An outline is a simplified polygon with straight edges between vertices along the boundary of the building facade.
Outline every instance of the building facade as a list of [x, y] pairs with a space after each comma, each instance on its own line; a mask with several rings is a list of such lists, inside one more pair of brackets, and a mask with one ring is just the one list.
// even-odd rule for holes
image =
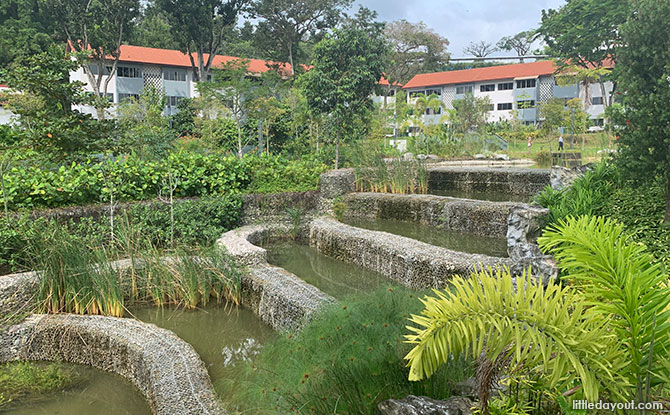
[[[125, 99], [131, 97], [137, 97], [148, 87], [153, 87], [166, 96], [165, 116], [169, 116], [177, 112], [177, 105], [183, 98], [192, 98], [197, 96], [197, 85], [189, 56], [182, 51], [123, 45], [115, 73], [110, 75], [112, 68], [112, 61], [108, 62], [104, 69], [102, 84], [109, 78], [106, 94], [109, 100], [114, 105], [108, 110], [110, 116], [116, 116], [116, 106]], [[248, 63], [248, 67], [250, 75], [259, 74], [278, 67], [282, 70], [289, 70], [291, 66], [257, 59], [245, 59]], [[86, 91], [94, 92], [84, 68], [80, 68], [76, 71], [71, 73], [70, 80], [84, 82]], [[213, 58], [212, 68], [217, 68], [220, 64], [240, 59], [235, 57], [218, 55]], [[96, 115], [95, 109], [88, 106], [83, 106], [76, 109], [82, 112]], [[90, 66], [93, 75], [98, 76], [100, 68], [94, 64]], [[203, 59], [208, 60], [208, 54]]]
[[[609, 81], [605, 85], [605, 92], [607, 96], [603, 96], [600, 86], [596, 84], [588, 85], [588, 93], [585, 87], [577, 84], [564, 86], [558, 86], [555, 75], [557, 69], [552, 60], [534, 62], [417, 75], [402, 87], [407, 91], [407, 98], [410, 103], [419, 94], [437, 94], [446, 109], [453, 109], [453, 101], [464, 98], [469, 92], [476, 97], [489, 97], [490, 105], [487, 116], [489, 122], [508, 120], [516, 116], [522, 123], [535, 125], [543, 122], [538, 109], [541, 104], [553, 98], [566, 99], [580, 98], [591, 120], [591, 130], [603, 129], [604, 121], [604, 108], [603, 101], [607, 100], [612, 91], [613, 86]], [[433, 113], [424, 115], [427, 123], [437, 123], [441, 116]], [[589, 102], [585, 103], [587, 95]]]

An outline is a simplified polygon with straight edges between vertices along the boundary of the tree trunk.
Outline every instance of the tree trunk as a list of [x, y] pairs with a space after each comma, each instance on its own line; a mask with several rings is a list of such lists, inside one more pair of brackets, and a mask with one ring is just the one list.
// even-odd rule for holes
[[606, 110], [609, 105], [609, 100], [607, 96], [605, 85], [605, 83], [601, 80], [599, 80], [599, 84], [601, 92], [603, 104], [603, 108]]
[[241, 132], [241, 128], [240, 121], [237, 122], [238, 136], [238, 158], [242, 158], [242, 145]]
[[336, 171], [339, 167], [339, 152], [340, 136], [340, 132], [338, 129], [336, 141], [336, 146], [335, 165], [335, 166]]
[[664, 221], [665, 225], [670, 223], [670, 177], [666, 177], [665, 193], [666, 205]]
[[293, 57], [292, 50], [292, 45], [289, 45], [288, 51], [289, 53], [289, 60], [291, 77], [293, 77], [295, 74]]

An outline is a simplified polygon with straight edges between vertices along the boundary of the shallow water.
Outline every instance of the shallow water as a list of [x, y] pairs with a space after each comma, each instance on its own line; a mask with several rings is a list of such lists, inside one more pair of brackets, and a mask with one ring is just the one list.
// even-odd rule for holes
[[[260, 352], [263, 342], [276, 336], [272, 329], [264, 323], [252, 312], [244, 307], [227, 309], [223, 306], [212, 304], [203, 309], [193, 310], [178, 309], [171, 307], [166, 307], [162, 309], [151, 307], [131, 308], [130, 313], [140, 320], [170, 330], [193, 347], [207, 367], [209, 374], [216, 389], [220, 392], [222, 383], [237, 378], [239, 367]], [[227, 397], [222, 394], [221, 398], [225, 401]]]
[[456, 189], [448, 190], [437, 190], [429, 189], [429, 193], [434, 195], [479, 200], [484, 200], [498, 202], [504, 202], [509, 201], [527, 203], [531, 201], [532, 197], [528, 195], [517, 195], [496, 191], [488, 191], [482, 190], [478, 191], [472, 190], [473, 191], [455, 190]]
[[343, 223], [360, 228], [378, 231], [382, 231], [418, 240], [429, 244], [446, 248], [452, 250], [463, 252], [488, 255], [498, 257], [507, 257], [507, 243], [505, 239], [480, 236], [474, 234], [442, 229], [432, 226], [417, 223], [407, 222], [397, 220], [354, 218], [347, 218], [342, 220]]
[[305, 245], [301, 245], [294, 242], [283, 242], [269, 244], [265, 246], [269, 263], [283, 268], [294, 274], [302, 279], [334, 297], [339, 298], [359, 292], [369, 291], [379, 286], [391, 283], [388, 279], [380, 274], [365, 269], [359, 266], [340, 261], [318, 253], [315, 249]]
[[38, 401], [27, 404], [16, 403], [17, 407], [4, 411], [0, 408], [0, 413], [4, 415], [124, 415], [150, 415], [151, 411], [148, 404], [140, 393], [135, 387], [120, 376], [102, 371], [86, 366], [64, 364], [64, 366], [75, 366], [77, 372], [84, 380], [68, 390], [48, 395]]

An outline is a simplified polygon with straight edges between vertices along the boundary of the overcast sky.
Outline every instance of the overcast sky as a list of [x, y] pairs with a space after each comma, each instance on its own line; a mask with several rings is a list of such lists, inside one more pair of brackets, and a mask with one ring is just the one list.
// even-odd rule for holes
[[[537, 27], [541, 19], [541, 9], [557, 8], [564, 4], [566, 0], [406, 0], [357, 0], [356, 3], [377, 11], [380, 20], [389, 21], [403, 19], [413, 22], [422, 21], [438, 33], [447, 38], [450, 43], [448, 49], [452, 57], [464, 57], [463, 49], [472, 41], [484, 40], [495, 44], [502, 37]], [[359, 6], [354, 6], [357, 11]]]

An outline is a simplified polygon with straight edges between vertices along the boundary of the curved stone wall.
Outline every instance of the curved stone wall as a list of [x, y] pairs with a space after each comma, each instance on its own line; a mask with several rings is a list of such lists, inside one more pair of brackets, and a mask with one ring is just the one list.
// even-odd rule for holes
[[154, 413], [158, 415], [225, 414], [216, 398], [206, 368], [193, 348], [170, 331], [131, 319], [61, 314], [57, 315], [32, 315], [22, 322], [0, 333], [0, 361], [31, 360], [62, 361], [87, 365], [118, 374], [134, 384], [148, 400]]
[[505, 238], [507, 233], [507, 219], [510, 209], [519, 203], [509, 202], [496, 202], [455, 198], [431, 195], [375, 193], [349, 193], [341, 198], [346, 206], [344, 216], [363, 217], [382, 219], [390, 219], [421, 223], [445, 229], [498, 238]]
[[550, 169], [510, 168], [461, 167], [437, 167], [428, 169], [428, 190], [490, 191], [494, 191], [517, 195], [533, 195], [543, 190], [550, 182]]
[[506, 258], [491, 257], [484, 255], [463, 253], [435, 246], [412, 239], [383, 232], [362, 229], [346, 225], [328, 217], [322, 217], [311, 222], [309, 228], [310, 245], [314, 247], [321, 253], [343, 261], [355, 264], [379, 273], [399, 283], [415, 289], [443, 287], [453, 275], [468, 275], [476, 267], [511, 266], [513, 262]]

